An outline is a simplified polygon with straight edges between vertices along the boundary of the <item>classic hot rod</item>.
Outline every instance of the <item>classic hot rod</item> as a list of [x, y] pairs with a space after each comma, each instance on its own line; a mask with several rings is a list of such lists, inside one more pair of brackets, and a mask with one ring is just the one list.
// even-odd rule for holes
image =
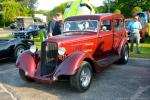
[[50, 83], [58, 80], [67, 79], [69, 80], [72, 87], [77, 90], [81, 92], [85, 91], [89, 88], [92, 81], [93, 73], [102, 71], [104, 69], [115, 62], [118, 62], [124, 64], [128, 63], [128, 54], [129, 52], [128, 47], [128, 43], [125, 36], [124, 18], [121, 15], [108, 13], [105, 14], [76, 16], [67, 18], [64, 23], [64, 31], [62, 35], [54, 36], [48, 39], [42, 43], [41, 51], [38, 51], [35, 46], [31, 46], [30, 50], [24, 52], [17, 60], [16, 65], [19, 70], [19, 75], [20, 73], [21, 78], [27, 81], [32, 81], [45, 82]]

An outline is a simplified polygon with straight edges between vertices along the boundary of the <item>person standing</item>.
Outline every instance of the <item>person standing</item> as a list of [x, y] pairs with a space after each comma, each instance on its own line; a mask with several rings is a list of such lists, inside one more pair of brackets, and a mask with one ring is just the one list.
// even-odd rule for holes
[[142, 28], [142, 26], [140, 22], [139, 21], [139, 16], [135, 15], [134, 17], [134, 21], [132, 23], [131, 21], [128, 27], [128, 28], [130, 31], [130, 44], [131, 42], [130, 50], [132, 53], [134, 44], [134, 38], [136, 41], [136, 50], [137, 54], [140, 54], [141, 53], [140, 50], [139, 46], [140, 42], [140, 31]]
[[48, 37], [50, 37], [61, 34], [61, 27], [60, 22], [62, 19], [62, 14], [60, 13], [56, 13], [55, 15], [49, 23], [48, 26]]

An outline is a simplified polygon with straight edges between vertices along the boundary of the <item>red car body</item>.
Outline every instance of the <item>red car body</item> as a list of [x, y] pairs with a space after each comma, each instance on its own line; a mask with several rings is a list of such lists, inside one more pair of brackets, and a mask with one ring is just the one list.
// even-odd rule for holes
[[[38, 51], [34, 54], [29, 51], [24, 52], [18, 59], [16, 63], [17, 68], [18, 68], [24, 72], [24, 76], [28, 78], [33, 79], [36, 81], [45, 82], [52, 82], [58, 80], [62, 78], [62, 76], [68, 76], [69, 78], [77, 74], [77, 73], [81, 68], [81, 62], [85, 62], [89, 63], [91, 67], [92, 73], [101, 71], [111, 64], [117, 61], [119, 61], [125, 64], [128, 60], [128, 43], [125, 36], [125, 30], [123, 22], [124, 20], [123, 16], [122, 16], [118, 14], [101, 14], [97, 15], [86, 15], [70, 17], [65, 20], [65, 23], [73, 21], [86, 20], [90, 21], [93, 20], [97, 22], [97, 26], [96, 31], [73, 31], [65, 32], [61, 35], [58, 35], [51, 38], [49, 38], [44, 42], [42, 43], [42, 47], [41, 51]], [[49, 73], [43, 75], [42, 69], [46, 66], [53, 66], [54, 63], [55, 67], [52, 71], [53, 72], [47, 72]], [[58, 52], [60, 47], [64, 47], [66, 51], [64, 55], [59, 55]], [[102, 26], [106, 26], [109, 30], [105, 30], [105, 31], [102, 30]], [[83, 91], [87, 90], [88, 86], [87, 88], [79, 89], [77, 90]], [[119, 29], [115, 29], [115, 28], [118, 24], [119, 25]], [[51, 56], [50, 60], [48, 57], [51, 55]], [[106, 22], [104, 23], [102, 25], [102, 22]], [[46, 52], [44, 51], [47, 50]], [[47, 64], [50, 63], [52, 64]]]

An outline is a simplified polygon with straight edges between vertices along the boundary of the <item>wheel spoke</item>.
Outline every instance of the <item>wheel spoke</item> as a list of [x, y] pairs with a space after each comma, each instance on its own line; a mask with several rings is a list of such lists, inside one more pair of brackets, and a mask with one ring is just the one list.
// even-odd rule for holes
[[89, 85], [91, 78], [91, 73], [89, 69], [87, 68], [86, 68], [82, 70], [80, 78], [81, 85], [84, 87], [87, 87]]
[[23, 48], [19, 48], [17, 52], [17, 56], [18, 56], [24, 52], [25, 50]]

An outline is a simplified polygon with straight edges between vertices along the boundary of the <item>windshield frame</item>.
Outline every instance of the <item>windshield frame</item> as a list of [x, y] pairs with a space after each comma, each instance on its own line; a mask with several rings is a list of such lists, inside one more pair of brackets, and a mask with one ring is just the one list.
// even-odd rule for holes
[[[95, 19], [90, 20], [92, 19], [87, 19], [85, 20], [68, 20], [64, 22], [63, 31], [63, 33], [74, 32], [92, 32], [97, 33], [99, 29], [99, 21]], [[95, 28], [95, 31], [93, 30], [94, 31], [90, 30], [73, 30], [65, 31], [66, 23], [67, 22], [77, 22], [75, 21], [82, 22], [83, 21], [88, 22], [93, 24], [90, 25], [92, 25], [91, 29], [92, 27]], [[97, 22], [97, 27], [94, 27], [93, 23], [91, 21], [93, 21]]]
[[[30, 24], [32, 25], [30, 25], [24, 30], [29, 31], [38, 30], [39, 26], [38, 28], [38, 25]], [[32, 27], [32, 29], [29, 29], [29, 27]], [[36, 27], [36, 28], [35, 29], [35, 27]]]

